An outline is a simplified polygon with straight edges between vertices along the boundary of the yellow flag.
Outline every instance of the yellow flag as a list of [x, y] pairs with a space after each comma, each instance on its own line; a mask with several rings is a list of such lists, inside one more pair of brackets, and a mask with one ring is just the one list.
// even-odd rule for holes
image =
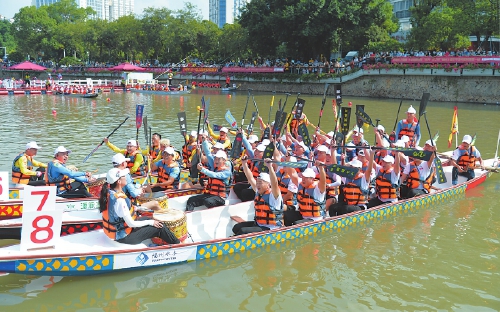
[[451, 148], [454, 134], [458, 133], [458, 113], [457, 106], [454, 107], [454, 112], [452, 120], [451, 131], [448, 142], [448, 148]]

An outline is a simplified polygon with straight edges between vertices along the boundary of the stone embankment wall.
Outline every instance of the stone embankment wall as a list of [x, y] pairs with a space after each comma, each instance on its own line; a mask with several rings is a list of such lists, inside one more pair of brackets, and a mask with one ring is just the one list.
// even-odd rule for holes
[[[342, 92], [343, 96], [355, 96], [366, 97], [419, 100], [422, 96], [422, 93], [427, 92], [431, 94], [431, 100], [441, 102], [462, 102], [484, 104], [498, 104], [500, 101], [500, 77], [461, 77], [433, 76], [412, 76], [372, 75], [370, 76], [363, 76], [353, 80], [342, 83]], [[283, 92], [322, 95], [324, 91], [324, 82], [316, 83], [305, 82], [299, 83], [251, 82], [242, 82], [239, 90], [245, 90], [251, 87], [254, 91]], [[334, 87], [329, 87], [328, 96], [334, 96]]]

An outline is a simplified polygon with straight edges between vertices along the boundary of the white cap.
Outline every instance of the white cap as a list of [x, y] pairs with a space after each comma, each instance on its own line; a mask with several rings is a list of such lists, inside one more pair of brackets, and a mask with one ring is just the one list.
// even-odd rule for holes
[[385, 128], [381, 125], [379, 125], [378, 124], [377, 129], [383, 132], [385, 132]]
[[406, 143], [410, 141], [409, 137], [407, 135], [403, 135], [400, 140], [404, 143]]
[[331, 144], [332, 143], [332, 139], [328, 139], [324, 142], [327, 144]]
[[297, 158], [294, 156], [290, 156], [289, 158], [289, 162], [297, 162]]
[[355, 149], [355, 144], [351, 142], [350, 142], [345, 145], [350, 147], [346, 147], [347, 150], [351, 150]]
[[263, 172], [259, 174], [258, 179], [260, 179], [266, 182], [271, 183], [270, 179], [270, 175], [267, 173]]
[[416, 113], [416, 111], [412, 106], [411, 104], [409, 108], [408, 107], [407, 113], [417, 114]]
[[356, 159], [355, 159], [351, 161], [347, 164], [349, 165], [356, 168], [362, 168], [362, 164], [361, 161], [360, 161]]
[[317, 151], [320, 152], [328, 152], [329, 150], [325, 145], [321, 145], [317, 147]]
[[304, 142], [302, 141], [301, 141], [295, 146], [299, 145], [297, 146], [301, 146], [304, 150], [308, 150], [308, 149]]
[[[432, 146], [433, 145], [431, 140], [430, 139], [426, 141], [425, 144], [426, 145]], [[434, 144], [435, 146], [435, 141]]]
[[357, 155], [364, 156], [365, 156], [365, 151], [363, 149], [359, 149], [357, 153]]
[[416, 146], [415, 149], [418, 150], [423, 150], [423, 148], [419, 146]]
[[216, 142], [214, 146], [213, 147], [213, 148], [220, 149], [224, 149], [224, 145], [222, 143], [218, 142]]
[[197, 132], [194, 130], [193, 129], [190, 133], [190, 136], [195, 137], [197, 136]]
[[465, 135], [462, 140], [462, 142], [469, 144], [473, 143], [472, 142], [472, 137], [469, 135]]
[[354, 131], [360, 133], [362, 133], [363, 135], [364, 131], [363, 128], [357, 127], [357, 126], [353, 128], [353, 133]]
[[223, 132], [228, 133], [228, 129], [225, 127], [221, 127], [223, 128], [220, 128], [219, 132]]
[[262, 139], [262, 144], [266, 146], [270, 144], [271, 143], [269, 139], [264, 139], [263, 141]]
[[335, 133], [334, 131], [331, 131], [327, 133], [328, 136], [332, 138], [334, 137]]
[[312, 168], [308, 168], [304, 170], [302, 174], [302, 177], [311, 178], [317, 177], [316, 176], [316, 175], [313, 169]]
[[130, 161], [130, 158], [126, 158], [123, 154], [120, 153], [116, 153], [112, 158], [112, 163], [115, 165], [119, 165], [126, 161]]
[[114, 168], [109, 170], [106, 176], [106, 182], [110, 184], [112, 184], [116, 182], [120, 178], [125, 176], [129, 173], [129, 169], [128, 168], [123, 170], [121, 170], [117, 168]]
[[220, 150], [213, 156], [217, 158], [222, 158], [227, 160], [227, 155], [224, 151]]
[[37, 149], [41, 149], [41, 147], [37, 145], [38, 144], [34, 141], [32, 141], [26, 144], [26, 150], [31, 149], [33, 148], [39, 150]]
[[173, 148], [169, 146], [167, 147], [163, 150], [163, 151], [170, 155], [174, 155], [175, 153], [175, 152], [174, 148]]
[[250, 135], [248, 139], [249, 144], [250, 143], [254, 143], [258, 141], [259, 140], [257, 136], [258, 135]]
[[381, 160], [388, 163], [392, 163], [393, 165], [394, 161], [394, 157], [390, 155], [387, 155]]
[[199, 135], [206, 135], [207, 136], [208, 135], [208, 131], [206, 130], [200, 130], [199, 133]]
[[128, 139], [127, 146], [137, 146], [137, 141], [134, 139], [130, 139], [129, 141]]
[[406, 146], [404, 142], [401, 140], [399, 140], [395, 142], [394, 145], [396, 147], [404, 148]]
[[66, 149], [64, 146], [60, 146], [56, 148], [54, 152], [54, 156], [58, 154], [59, 153], [63, 153], [67, 152], [68, 154], [72, 152], [71, 151]]
[[265, 145], [261, 144], [259, 144], [256, 148], [256, 150], [263, 152], [265, 151], [266, 147]]

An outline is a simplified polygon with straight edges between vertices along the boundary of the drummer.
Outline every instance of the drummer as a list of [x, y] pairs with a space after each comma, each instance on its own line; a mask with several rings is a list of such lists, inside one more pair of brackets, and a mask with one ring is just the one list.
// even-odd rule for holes
[[54, 184], [57, 188], [57, 196], [65, 198], [74, 198], [93, 197], [88, 191], [83, 182], [92, 182], [96, 180], [92, 176], [91, 172], [83, 172], [71, 171], [65, 166], [71, 151], [62, 146], [60, 146], [54, 150], [54, 159], [50, 162], [48, 164], [45, 176], [46, 185], [53, 186]]
[[[47, 168], [47, 164], [39, 162], [32, 158], [37, 155], [37, 151], [42, 148], [36, 144], [35, 140], [26, 144], [25, 152], [19, 154], [14, 160], [12, 166], [12, 182], [16, 184], [24, 184], [36, 186], [39, 185], [45, 185], [43, 177], [45, 169], [42, 168]], [[35, 172], [32, 167], [39, 167]]]
[[151, 169], [154, 171], [158, 170], [158, 182], [150, 185], [153, 192], [157, 192], [172, 189], [178, 189], [179, 185], [180, 175], [180, 168], [178, 162], [174, 160], [175, 150], [171, 147], [166, 147], [162, 152], [162, 160], [152, 163]]
[[242, 222], [235, 225], [232, 230], [236, 235], [240, 235], [255, 232], [265, 231], [278, 228], [282, 226], [283, 201], [276, 174], [271, 162], [271, 159], [265, 158], [265, 163], [269, 170], [269, 173], [260, 173], [256, 180], [255, 179], [246, 162], [243, 162], [243, 168], [249, 182], [256, 193], [254, 201], [255, 213], [254, 221]]
[[[130, 174], [126, 175], [127, 183], [123, 188], [124, 192], [129, 198], [134, 199], [144, 194], [145, 192], [150, 191], [149, 187], [136, 187], [136, 185], [133, 181]], [[113, 156], [112, 161], [113, 166], [118, 169], [123, 170], [127, 169], [128, 165], [127, 165], [130, 160], [129, 158], [125, 158], [124, 154], [118, 153]], [[158, 202], [154, 200], [140, 204], [142, 207], [147, 209], [156, 211], [162, 209]]]
[[103, 187], [99, 201], [99, 205], [103, 220], [103, 225], [104, 233], [111, 239], [120, 243], [129, 244], [139, 244], [145, 240], [150, 238], [159, 237], [165, 242], [169, 244], [179, 244], [180, 242], [171, 231], [160, 222], [155, 220], [136, 220], [135, 208], [128, 197], [123, 193], [123, 188], [128, 184], [126, 178], [129, 174], [128, 170], [121, 170], [116, 167], [108, 171], [106, 178], [107, 186]]

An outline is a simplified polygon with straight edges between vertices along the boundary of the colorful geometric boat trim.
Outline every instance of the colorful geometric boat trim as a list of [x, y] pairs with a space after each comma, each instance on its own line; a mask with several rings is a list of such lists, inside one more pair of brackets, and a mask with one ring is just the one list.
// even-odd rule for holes
[[16, 261], [16, 270], [19, 272], [35, 272], [40, 271], [63, 272], [78, 271], [82, 272], [97, 271], [109, 271], [113, 269], [113, 256], [87, 256], [85, 257], [80, 257], [58, 258], [43, 260], [20, 260]]

